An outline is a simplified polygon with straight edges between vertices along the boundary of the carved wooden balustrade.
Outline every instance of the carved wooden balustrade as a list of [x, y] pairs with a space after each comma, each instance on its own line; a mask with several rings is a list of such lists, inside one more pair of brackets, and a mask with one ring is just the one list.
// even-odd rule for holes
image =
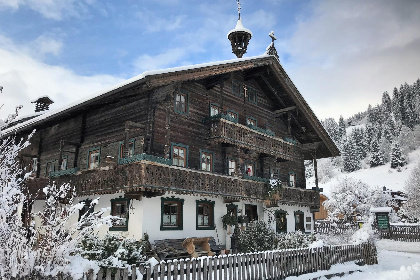
[[[112, 193], [128, 191], [141, 191], [159, 194], [166, 192], [180, 194], [196, 194], [221, 197], [233, 199], [242, 199], [249, 200], [253, 199], [262, 200], [267, 200], [274, 199], [278, 202], [319, 207], [319, 193], [311, 190], [283, 187], [275, 198], [268, 197], [268, 187], [267, 183], [249, 178], [245, 179], [240, 177], [236, 177], [223, 175], [183, 168], [145, 160], [140, 160], [136, 162], [129, 162], [106, 169], [80, 171], [75, 174], [65, 174], [61, 176], [52, 178], [57, 184], [69, 182], [76, 187], [77, 195], [86, 195]], [[27, 184], [32, 184], [29, 180]]]
[[220, 142], [227, 143], [254, 150], [262, 153], [269, 154], [281, 159], [290, 160], [298, 159], [299, 154], [297, 150], [299, 148], [297, 144], [293, 144], [277, 137], [272, 136], [243, 125], [232, 122], [223, 118], [217, 118], [210, 121], [210, 138]]

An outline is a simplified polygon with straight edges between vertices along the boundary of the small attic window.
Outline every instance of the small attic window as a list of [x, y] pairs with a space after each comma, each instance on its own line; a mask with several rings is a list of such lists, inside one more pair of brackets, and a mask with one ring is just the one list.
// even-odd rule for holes
[[39, 112], [49, 110], [49, 105], [53, 104], [54, 103], [48, 96], [44, 96], [39, 98], [38, 99], [31, 102], [31, 103], [35, 103], [35, 112]]

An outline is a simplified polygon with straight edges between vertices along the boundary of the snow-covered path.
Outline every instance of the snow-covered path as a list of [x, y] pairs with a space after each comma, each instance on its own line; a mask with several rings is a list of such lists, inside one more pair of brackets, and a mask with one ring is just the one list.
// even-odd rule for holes
[[386, 240], [382, 240], [378, 242], [378, 264], [370, 266], [358, 266], [353, 263], [335, 265], [328, 271], [320, 271], [295, 277], [287, 277], [286, 280], [310, 280], [315, 279], [326, 280], [326, 275], [344, 272], [355, 271], [354, 273], [345, 275], [341, 277], [336, 276], [328, 279], [337, 280], [420, 280], [420, 242], [401, 242]]

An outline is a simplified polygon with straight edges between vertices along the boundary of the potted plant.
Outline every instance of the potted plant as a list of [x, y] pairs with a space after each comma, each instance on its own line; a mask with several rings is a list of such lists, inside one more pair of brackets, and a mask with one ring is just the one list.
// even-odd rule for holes
[[241, 230], [242, 232], [245, 228], [245, 223], [246, 225], [249, 221], [249, 218], [245, 215], [241, 215], [239, 216], [238, 217], [238, 224], [242, 225], [241, 226]]
[[228, 234], [230, 234], [230, 227], [237, 224], [237, 221], [235, 216], [229, 213], [228, 213], [222, 216], [222, 218], [223, 227], [226, 231], [228, 228]]

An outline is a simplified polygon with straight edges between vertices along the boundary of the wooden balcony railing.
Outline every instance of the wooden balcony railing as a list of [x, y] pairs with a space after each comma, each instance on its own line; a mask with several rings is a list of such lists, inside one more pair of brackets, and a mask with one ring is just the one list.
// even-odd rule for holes
[[[287, 187], [283, 187], [274, 198], [268, 196], [268, 184], [263, 180], [259, 181], [255, 180], [218, 174], [178, 167], [142, 159], [145, 157], [140, 157], [137, 162], [127, 161], [127, 163], [114, 166], [106, 170], [97, 169], [93, 170], [80, 171], [74, 174], [66, 174], [54, 178], [55, 184], [60, 184], [69, 182], [75, 186], [78, 195], [87, 195], [134, 191], [141, 191], [159, 194], [166, 192], [180, 194], [198, 194], [235, 199], [248, 199], [266, 200], [275, 199], [275, 201], [310, 206], [315, 207], [319, 207], [319, 194], [315, 191]], [[39, 180], [29, 180], [27, 184], [36, 183], [39, 189]]]
[[220, 142], [227, 143], [250, 149], [255, 150], [261, 153], [269, 154], [281, 159], [290, 160], [298, 159], [298, 150], [299, 148], [297, 144], [293, 144], [277, 137], [272, 136], [243, 125], [232, 122], [223, 118], [218, 118], [210, 121], [210, 138]]

